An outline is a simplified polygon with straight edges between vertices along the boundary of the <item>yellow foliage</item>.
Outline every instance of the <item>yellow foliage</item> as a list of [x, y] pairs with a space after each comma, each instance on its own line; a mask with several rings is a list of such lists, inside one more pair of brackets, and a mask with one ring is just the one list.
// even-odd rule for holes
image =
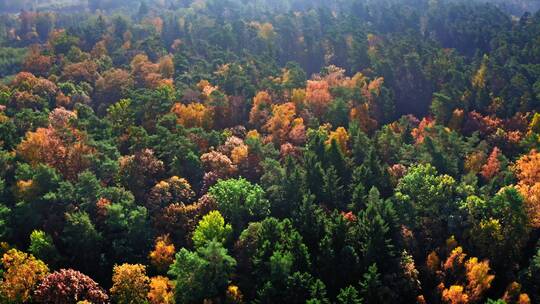
[[249, 138], [256, 139], [260, 139], [260, 135], [258, 131], [256, 130], [252, 130], [248, 131], [246, 135], [246, 139]]
[[306, 91], [307, 90], [298, 88], [299, 89], [293, 89], [291, 97], [291, 102], [293, 102], [297, 108], [301, 108], [303, 105], [306, 99]]
[[234, 164], [239, 164], [246, 160], [248, 156], [248, 146], [244, 144], [239, 146], [234, 147], [232, 151], [231, 152], [231, 159]]
[[468, 281], [467, 289], [471, 300], [474, 301], [480, 300], [485, 291], [487, 291], [491, 287], [491, 283], [496, 276], [489, 274], [490, 269], [489, 262], [485, 260], [479, 263], [478, 258], [474, 257], [468, 260], [465, 265], [467, 272], [466, 276]]
[[484, 89], [486, 85], [486, 81], [487, 67], [485, 63], [482, 63], [482, 64], [473, 77], [472, 82], [473, 87], [479, 89]]
[[150, 290], [150, 286], [149, 285], [150, 281], [146, 274], [146, 266], [139, 264], [127, 264], [115, 265], [113, 269], [113, 275], [112, 279], [113, 285], [110, 291], [112, 297], [115, 303], [144, 303]]
[[4, 297], [6, 299], [14, 303], [26, 303], [30, 298], [35, 288], [44, 278], [48, 273], [49, 270], [46, 264], [40, 260], [36, 259], [33, 255], [27, 254], [15, 249], [9, 249], [3, 256], [1, 261], [4, 269], [2, 280], [0, 282], [0, 298]]
[[230, 285], [227, 290], [226, 295], [226, 303], [229, 304], [239, 304], [243, 303], [243, 296], [238, 286], [234, 285]]
[[286, 141], [287, 135], [290, 129], [291, 124], [295, 116], [296, 111], [294, 103], [286, 103], [279, 105], [272, 105], [272, 116], [267, 122], [264, 126], [265, 130], [270, 133], [272, 141], [276, 143], [280, 143]]
[[170, 111], [174, 113], [178, 116], [177, 123], [187, 128], [202, 128], [209, 129], [212, 127], [213, 113], [211, 109], [200, 103], [192, 103], [185, 105], [180, 103], [176, 103]]
[[342, 127], [338, 127], [335, 131], [330, 132], [328, 139], [326, 142], [327, 147], [328, 146], [332, 144], [332, 141], [336, 141], [336, 143], [340, 149], [344, 154], [348, 154], [349, 152], [348, 147], [349, 135], [346, 129]]

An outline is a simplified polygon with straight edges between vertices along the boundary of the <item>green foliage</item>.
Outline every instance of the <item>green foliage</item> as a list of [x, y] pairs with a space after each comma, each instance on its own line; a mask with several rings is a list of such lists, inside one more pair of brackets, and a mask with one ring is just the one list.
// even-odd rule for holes
[[223, 248], [219, 242], [213, 241], [209, 241], [205, 246], [201, 247], [195, 252], [191, 252], [183, 248], [176, 254], [175, 262], [170, 267], [169, 273], [176, 281], [176, 285], [174, 298], [177, 303], [198, 303], [205, 299], [213, 298], [218, 296], [224, 292], [236, 265], [235, 259], [228, 255], [227, 249]]
[[[113, 265], [132, 262], [112, 280], [115, 286], [130, 286], [130, 268], [140, 274], [140, 287], [126, 289], [137, 302], [216, 303], [447, 303], [444, 292], [461, 285], [470, 302], [481, 303], [505, 294], [504, 288], [517, 281], [535, 304], [539, 302], [538, 199], [539, 177], [533, 165], [525, 177], [513, 164], [540, 149], [540, 13], [522, 13], [540, 8], [534, 1], [403, 1], [391, 0], [317, 1], [305, 0], [151, 1], [105, 0], [75, 1], [4, 1], [0, 1], [0, 210], [0, 255], [10, 247], [23, 248], [52, 266], [79, 269], [104, 285], [110, 285]], [[152, 295], [163, 293], [162, 299], [146, 298], [150, 287], [144, 270], [155, 239], [165, 244], [160, 252], [165, 268], [172, 262], [172, 252], [178, 251], [169, 276], [176, 288], [174, 293], [163, 277], [152, 282]], [[187, 128], [172, 106], [199, 103], [204, 113], [205, 128]], [[471, 258], [487, 259], [495, 279], [477, 277], [483, 269], [466, 269]], [[252, 122], [254, 97], [260, 93], [271, 97]], [[47, 150], [37, 152], [24, 145], [40, 127], [40, 142]], [[465, 247], [466, 257], [451, 252], [457, 246]], [[91, 150], [79, 159], [78, 147]], [[286, 113], [278, 111], [282, 106], [292, 110]], [[65, 149], [67, 143], [78, 149]]]
[[359, 293], [356, 288], [352, 286], [349, 286], [345, 288], [340, 290], [340, 292], [337, 297], [337, 303], [342, 304], [360, 304], [362, 303], [362, 299], [359, 294]]
[[15, 74], [21, 69], [23, 61], [26, 55], [27, 50], [24, 48], [18, 48], [2, 47], [0, 50], [0, 78]]
[[217, 202], [218, 209], [223, 215], [232, 225], [237, 233], [245, 227], [248, 221], [255, 221], [269, 215], [270, 205], [268, 201], [265, 197], [265, 192], [259, 185], [251, 183], [244, 178], [235, 179], [221, 180], [215, 185], [210, 188], [209, 193]]
[[230, 224], [225, 224], [224, 218], [222, 216], [218, 211], [211, 211], [200, 220], [193, 234], [193, 241], [195, 248], [199, 248], [204, 247], [208, 242], [215, 241], [223, 245], [229, 238], [232, 232], [232, 228]]
[[30, 236], [30, 245], [28, 251], [37, 258], [43, 261], [49, 265], [53, 265], [57, 262], [58, 258], [58, 253], [51, 236], [47, 234], [43, 231], [38, 230], [34, 230]]

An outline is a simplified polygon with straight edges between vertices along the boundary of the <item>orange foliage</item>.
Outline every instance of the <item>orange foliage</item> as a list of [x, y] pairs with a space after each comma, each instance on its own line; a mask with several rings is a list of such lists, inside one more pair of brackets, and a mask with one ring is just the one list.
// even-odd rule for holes
[[268, 120], [264, 126], [265, 130], [270, 133], [270, 140], [276, 143], [280, 143], [286, 141], [288, 133], [289, 133], [290, 127], [295, 115], [295, 106], [292, 102], [279, 105], [272, 105], [272, 117]]
[[469, 299], [467, 294], [465, 292], [464, 294], [464, 289], [462, 286], [458, 285], [453, 285], [448, 289], [444, 289], [442, 293], [442, 297], [444, 302], [446, 303], [453, 304], [465, 304], [469, 303]]
[[455, 109], [453, 112], [449, 122], [448, 123], [448, 127], [453, 130], [460, 130], [464, 120], [464, 110], [460, 109]]
[[150, 260], [152, 265], [154, 265], [159, 271], [163, 272], [167, 270], [169, 266], [173, 263], [174, 259], [175, 250], [175, 246], [172, 244], [168, 235], [164, 235], [157, 238], [156, 240], [154, 249], [149, 255]]
[[96, 95], [99, 102], [114, 103], [121, 99], [124, 95], [133, 85], [133, 81], [128, 72], [124, 70], [120, 69], [110, 69], [104, 73], [96, 82], [95, 89]]
[[168, 55], [160, 58], [158, 64], [159, 71], [161, 75], [165, 78], [172, 78], [174, 75], [174, 64], [172, 56]]
[[29, 52], [24, 61], [23, 66], [24, 70], [35, 74], [45, 76], [48, 72], [52, 66], [53, 62], [53, 57], [51, 56], [42, 55], [40, 50], [38, 46], [34, 46], [30, 48]]
[[428, 256], [426, 261], [426, 265], [430, 272], [435, 273], [440, 269], [440, 259], [435, 251], [432, 251]]
[[501, 166], [499, 159], [501, 153], [499, 149], [496, 147], [494, 147], [485, 165], [482, 167], [481, 174], [484, 178], [485, 179], [489, 181], [490, 180], [500, 172]]
[[481, 300], [484, 293], [491, 287], [491, 283], [496, 276], [489, 274], [490, 269], [489, 262], [486, 260], [479, 262], [477, 258], [473, 257], [468, 260], [465, 265], [466, 271], [467, 271], [466, 275], [468, 283], [467, 290], [470, 300], [474, 302]]
[[415, 140], [416, 144], [422, 144], [424, 140], [427, 135], [429, 135], [429, 129], [433, 127], [435, 124], [435, 120], [431, 118], [425, 117], [424, 117], [420, 123], [418, 127], [412, 130], [412, 135]]
[[[132, 59], [131, 64], [132, 74], [137, 84], [150, 88], [156, 88], [160, 86], [165, 85], [172, 86], [172, 80], [163, 78], [162, 74], [160, 74], [160, 68], [159, 64], [152, 63], [149, 59], [147, 55], [143, 54], [138, 54]], [[164, 71], [168, 72], [167, 69], [164, 66]]]
[[249, 123], [254, 125], [258, 127], [262, 126], [267, 120], [270, 115], [271, 111], [272, 100], [268, 92], [264, 91], [259, 91], [253, 100], [253, 106], [250, 112], [249, 119]]
[[304, 124], [304, 122], [302, 118], [296, 118], [292, 122], [288, 137], [291, 142], [296, 145], [301, 145], [305, 143], [306, 141], [306, 128]]
[[244, 144], [234, 148], [231, 152], [231, 159], [235, 165], [238, 165], [242, 163], [247, 160], [249, 152], [248, 146]]
[[533, 149], [528, 155], [525, 155], [516, 161], [516, 174], [519, 180], [517, 188], [525, 199], [529, 218], [531, 225], [536, 228], [540, 227], [540, 153]]
[[150, 290], [148, 294], [148, 299], [151, 304], [170, 304], [174, 303], [173, 297], [174, 291], [174, 286], [173, 282], [166, 277], [161, 276], [157, 276], [150, 279]]
[[55, 120], [60, 120], [53, 115], [60, 109], [58, 109], [51, 113], [50, 120], [51, 123], [48, 128], [39, 128], [34, 132], [28, 132], [25, 139], [18, 145], [17, 152], [20, 156], [34, 166], [40, 163], [44, 163], [56, 169], [66, 178], [72, 180], [76, 178], [79, 173], [89, 167], [90, 163], [89, 156], [95, 152], [94, 148], [90, 147], [87, 143], [86, 135], [76, 129]]
[[463, 253], [463, 249], [461, 246], [457, 246], [459, 247], [454, 248], [451, 252], [444, 264], [443, 267], [445, 271], [457, 271], [461, 268], [463, 267], [466, 255], [467, 254]]
[[212, 127], [213, 121], [213, 111], [209, 108], [203, 104], [199, 103], [192, 103], [185, 105], [180, 103], [176, 103], [170, 111], [178, 116], [177, 123], [187, 128], [195, 128], [200, 127], [208, 130]]
[[477, 173], [481, 171], [486, 160], [486, 156], [484, 152], [480, 151], [476, 151], [466, 156], [464, 167], [468, 172]]
[[370, 104], [366, 102], [359, 105], [355, 107], [351, 108], [349, 117], [351, 121], [355, 120], [359, 122], [359, 126], [364, 132], [369, 133], [373, 131], [377, 128], [377, 121], [370, 116]]
[[25, 253], [15, 249], [11, 249], [4, 254], [1, 260], [4, 270], [0, 284], [0, 298], [4, 298], [10, 302], [15, 303], [26, 303], [32, 295], [35, 288], [45, 277], [48, 273], [48, 268], [45, 263], [31, 255]]
[[332, 98], [329, 89], [329, 85], [327, 81], [323, 80], [310, 80], [307, 82], [306, 95], [306, 104], [311, 111], [316, 117], [321, 118], [325, 112]]
[[216, 209], [216, 203], [214, 199], [207, 195], [203, 195], [196, 203], [188, 205], [181, 203], [175, 203], [166, 207], [162, 213], [157, 223], [159, 230], [165, 233], [171, 233], [172, 236], [179, 236], [183, 239], [175, 239], [175, 242], [191, 242], [191, 235], [200, 219], [210, 211]]

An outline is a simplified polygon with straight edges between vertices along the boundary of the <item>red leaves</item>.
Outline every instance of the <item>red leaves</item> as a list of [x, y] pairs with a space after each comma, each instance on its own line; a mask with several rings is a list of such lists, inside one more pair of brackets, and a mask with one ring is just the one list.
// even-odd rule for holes
[[71, 269], [62, 269], [58, 271], [47, 275], [43, 281], [38, 287], [35, 293], [35, 299], [38, 303], [57, 304], [68, 304], [85, 300], [95, 304], [104, 304], [108, 303], [108, 297], [104, 290], [94, 281], [89, 277], [78, 271]]

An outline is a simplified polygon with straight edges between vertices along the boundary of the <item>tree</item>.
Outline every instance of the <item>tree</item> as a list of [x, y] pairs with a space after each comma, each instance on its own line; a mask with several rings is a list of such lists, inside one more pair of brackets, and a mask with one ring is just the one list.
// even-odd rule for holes
[[170, 111], [178, 116], [177, 123], [186, 128], [203, 128], [207, 130], [211, 129], [213, 124], [213, 111], [209, 108], [203, 104], [194, 102], [187, 105], [176, 103]]
[[158, 64], [158, 68], [161, 75], [165, 78], [172, 78], [174, 75], [174, 65], [172, 56], [168, 55], [167, 55], [160, 58]]
[[501, 166], [499, 159], [501, 152], [497, 147], [494, 147], [490, 155], [487, 160], [486, 164], [482, 167], [481, 174], [485, 179], [489, 181], [490, 180], [500, 172]]
[[235, 259], [229, 256], [227, 250], [218, 242], [214, 241], [210, 241], [205, 246], [201, 247], [195, 252], [191, 252], [183, 248], [176, 254], [176, 259], [169, 271], [169, 275], [176, 279], [175, 292], [174, 296], [176, 303], [199, 303], [205, 299], [211, 299], [220, 295], [224, 294], [229, 283], [231, 275], [236, 265]]
[[362, 299], [359, 294], [359, 293], [356, 288], [352, 286], [349, 286], [345, 288], [340, 290], [340, 292], [337, 297], [337, 303], [340, 304], [360, 304], [362, 303]]
[[[460, 198], [460, 193], [456, 186], [456, 182], [451, 176], [445, 175], [437, 175], [435, 168], [429, 165], [417, 165], [410, 168], [405, 176], [401, 179], [396, 188], [394, 198], [396, 202], [396, 209], [405, 217], [406, 221], [411, 227], [415, 227], [420, 234], [424, 234], [427, 238], [440, 243], [444, 242], [444, 237], [457, 223], [449, 222], [454, 218], [459, 218], [460, 213], [458, 204], [455, 201]], [[428, 247], [438, 244], [425, 244], [427, 249]]]
[[516, 163], [517, 176], [519, 180], [517, 188], [523, 196], [527, 205], [529, 219], [533, 227], [540, 227], [540, 153], [533, 149], [529, 154], [520, 157]]
[[249, 119], [250, 124], [254, 125], [258, 127], [263, 126], [269, 117], [270, 117], [272, 101], [271, 96], [265, 91], [259, 91], [253, 100], [253, 106], [250, 112]]
[[270, 140], [276, 143], [281, 143], [287, 140], [287, 136], [291, 128], [291, 124], [293, 121], [295, 114], [295, 106], [292, 102], [279, 105], [272, 105], [272, 117], [268, 119], [264, 127], [265, 130], [270, 133]]
[[157, 276], [150, 279], [150, 290], [148, 294], [148, 299], [151, 304], [171, 304], [175, 302], [173, 302], [174, 292], [174, 286], [173, 282], [166, 277], [161, 276]]
[[387, 295], [381, 280], [377, 265], [373, 264], [368, 267], [366, 274], [365, 272], [360, 283], [360, 293], [366, 304], [367, 303], [379, 303], [383, 302]]
[[73, 112], [62, 110], [64, 109], [57, 109], [49, 115], [50, 126], [46, 128], [39, 128], [34, 132], [29, 132], [26, 137], [17, 147], [17, 153], [25, 160], [34, 165], [40, 163], [44, 163], [56, 169], [68, 179], [74, 180], [78, 174], [90, 166], [90, 157], [95, 153], [95, 149], [88, 145], [86, 134], [76, 129], [71, 127], [69, 122], [75, 117]]
[[483, 261], [479, 262], [477, 258], [473, 257], [465, 263], [466, 275], [468, 283], [466, 288], [468, 291], [470, 301], [475, 302], [480, 301], [485, 292], [491, 287], [491, 283], [496, 276], [489, 274], [490, 268], [488, 261]]
[[33, 255], [22, 252], [15, 249], [11, 249], [3, 255], [1, 262], [3, 268], [2, 279], [0, 282], [0, 296], [4, 298], [9, 302], [14, 303], [24, 303], [30, 301], [32, 298], [34, 290], [45, 277], [49, 271], [49, 270], [46, 264], [40, 260], [36, 259]]
[[270, 203], [265, 197], [265, 192], [259, 185], [251, 183], [244, 178], [237, 179], [219, 180], [216, 185], [212, 186], [209, 191], [209, 195], [216, 200], [218, 209], [225, 219], [231, 223], [237, 233], [243, 229], [249, 221], [254, 221], [263, 218], [269, 214], [270, 207]]
[[65, 215], [66, 219], [66, 223], [63, 230], [62, 236], [62, 240], [67, 249], [67, 253], [71, 255], [72, 262], [84, 271], [88, 271], [95, 270], [95, 266], [98, 262], [100, 249], [100, 243], [102, 239], [101, 233], [96, 229], [88, 214], [82, 210], [77, 212], [69, 213]]
[[204, 247], [208, 242], [215, 241], [223, 245], [229, 238], [232, 232], [232, 228], [230, 224], [225, 224], [225, 221], [221, 214], [217, 211], [211, 211], [200, 220], [193, 234], [193, 241], [195, 248], [199, 248]]
[[372, 188], [368, 195], [366, 208], [360, 212], [358, 218], [357, 234], [360, 239], [360, 252], [362, 252], [364, 262], [368, 265], [376, 264], [389, 270], [396, 268], [397, 256], [396, 247], [393, 240], [397, 223], [397, 215], [390, 201], [384, 201], [380, 198], [380, 194], [376, 188]]
[[149, 256], [151, 263], [158, 271], [165, 272], [174, 261], [175, 248], [174, 244], [172, 244], [168, 235], [164, 235], [166, 236], [161, 236], [156, 239], [154, 250], [150, 252]]
[[325, 113], [328, 106], [332, 98], [330, 94], [328, 82], [324, 80], [315, 81], [310, 79], [307, 83], [306, 94], [306, 104], [308, 108], [316, 117], [321, 118]]
[[150, 289], [150, 280], [146, 274], [146, 267], [139, 264], [124, 264], [120, 265], [115, 265], [113, 269], [112, 286], [110, 290], [111, 297], [115, 303], [122, 304], [142, 304], [146, 303], [147, 296]]
[[58, 304], [69, 304], [84, 300], [96, 304], [107, 304], [109, 299], [105, 291], [95, 282], [89, 277], [79, 272], [72, 269], [62, 269], [58, 271], [47, 275], [35, 291], [35, 300], [37, 303]]
[[54, 265], [57, 261], [59, 257], [58, 252], [54, 244], [51, 236], [40, 230], [34, 230], [30, 236], [30, 245], [28, 251], [37, 258], [46, 262], [50, 265]]
[[149, 149], [146, 149], [135, 152], [133, 155], [121, 157], [119, 161], [120, 165], [118, 176], [125, 187], [133, 193], [137, 201], [144, 201], [149, 189], [156, 184], [159, 179], [164, 172], [164, 163], [155, 156], [153, 151]]
[[111, 69], [104, 72], [96, 81], [94, 94], [95, 96], [95, 102], [96, 108], [101, 108], [105, 109], [106, 106], [113, 104], [119, 101], [123, 98], [125, 98], [128, 92], [133, 86], [133, 81], [128, 71], [120, 69]]

